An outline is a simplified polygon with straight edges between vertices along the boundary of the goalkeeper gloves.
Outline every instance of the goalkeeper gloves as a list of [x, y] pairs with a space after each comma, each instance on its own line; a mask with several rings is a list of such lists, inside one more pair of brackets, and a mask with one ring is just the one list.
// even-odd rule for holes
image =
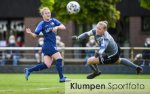
[[101, 61], [102, 64], [105, 64], [103, 62], [108, 59], [109, 59], [107, 55], [105, 54], [99, 54], [99, 52], [95, 52], [94, 56], [96, 57], [94, 58], [98, 58], [99, 57]]

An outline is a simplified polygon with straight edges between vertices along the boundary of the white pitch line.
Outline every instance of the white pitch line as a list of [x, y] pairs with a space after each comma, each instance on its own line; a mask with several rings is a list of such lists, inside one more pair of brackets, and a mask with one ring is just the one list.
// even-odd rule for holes
[[12, 92], [17, 90], [0, 90], [0, 92]]
[[[52, 87], [48, 88], [40, 88], [28, 89], [23, 89], [23, 91], [30, 90], [46, 90], [53, 89], [64, 88], [62, 87]], [[7, 90], [3, 89], [3, 91], [1, 88], [0, 92], [14, 92], [18, 90], [14, 90], [8, 89], [9, 90], [5, 89]]]
[[30, 89], [33, 90], [43, 90], [54, 89], [63, 88], [61, 87], [53, 87], [49, 88], [42, 88]]

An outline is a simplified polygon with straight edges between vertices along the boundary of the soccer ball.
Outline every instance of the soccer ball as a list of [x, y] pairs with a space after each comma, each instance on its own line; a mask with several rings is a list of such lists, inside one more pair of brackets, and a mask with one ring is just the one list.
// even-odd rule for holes
[[79, 3], [75, 1], [72, 1], [68, 3], [66, 7], [69, 14], [76, 14], [80, 11], [80, 7]]

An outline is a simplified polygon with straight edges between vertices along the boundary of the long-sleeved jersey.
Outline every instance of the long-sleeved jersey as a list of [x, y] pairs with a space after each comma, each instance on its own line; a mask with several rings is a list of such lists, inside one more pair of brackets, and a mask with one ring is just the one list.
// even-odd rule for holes
[[118, 45], [117, 44], [112, 37], [106, 30], [103, 35], [96, 35], [96, 31], [97, 30], [93, 29], [80, 35], [78, 37], [79, 41], [81, 38], [81, 40], [90, 36], [94, 35], [95, 37], [95, 39], [100, 49], [99, 50], [99, 54], [104, 54], [104, 53], [108, 55], [108, 57], [112, 57], [112, 56], [117, 54], [118, 52]]

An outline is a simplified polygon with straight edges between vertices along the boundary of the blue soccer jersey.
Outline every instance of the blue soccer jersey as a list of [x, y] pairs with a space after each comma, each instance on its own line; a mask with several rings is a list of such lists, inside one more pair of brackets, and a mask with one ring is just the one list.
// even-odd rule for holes
[[56, 32], [52, 32], [52, 29], [56, 26], [62, 25], [61, 24], [61, 22], [54, 18], [51, 18], [49, 22], [42, 21], [38, 24], [37, 28], [36, 28], [34, 33], [37, 35], [39, 35], [42, 31], [44, 38], [44, 43], [42, 47], [42, 52], [46, 55], [50, 55], [50, 56], [57, 52], [58, 52], [56, 45]]

